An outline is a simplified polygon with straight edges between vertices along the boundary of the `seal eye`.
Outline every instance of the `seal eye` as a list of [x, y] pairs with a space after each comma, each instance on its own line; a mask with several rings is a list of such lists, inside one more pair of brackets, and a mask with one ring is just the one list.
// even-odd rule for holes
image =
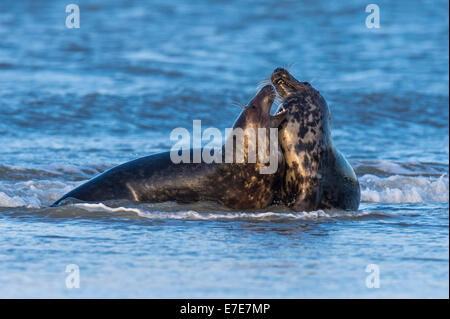
[[252, 109], [256, 109], [256, 106], [254, 105], [250, 105], [251, 110]]

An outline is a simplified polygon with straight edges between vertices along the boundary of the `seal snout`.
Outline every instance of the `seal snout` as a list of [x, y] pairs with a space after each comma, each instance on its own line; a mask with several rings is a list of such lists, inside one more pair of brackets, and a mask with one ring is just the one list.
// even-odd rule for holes
[[269, 96], [275, 96], [275, 94], [274, 89], [272, 85], [265, 85], [260, 91], [258, 95]]
[[250, 102], [249, 105], [254, 105], [258, 107], [260, 107], [265, 111], [270, 112], [270, 109], [276, 97], [276, 94], [274, 89], [271, 85], [267, 85], [262, 88]]
[[271, 81], [276, 90], [281, 98], [284, 98], [289, 95], [303, 88], [297, 80], [293, 77], [290, 74], [286, 69], [282, 68], [276, 68], [271, 75]]
[[273, 72], [271, 76], [271, 81], [274, 85], [286, 83], [290, 78], [289, 72], [283, 68], [276, 68]]

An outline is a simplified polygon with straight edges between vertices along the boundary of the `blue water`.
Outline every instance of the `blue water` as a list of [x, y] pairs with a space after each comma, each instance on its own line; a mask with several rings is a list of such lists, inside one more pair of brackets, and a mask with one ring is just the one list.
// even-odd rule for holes
[[[449, 297], [449, 40], [448, 3], [444, 1], [377, 1], [381, 11], [381, 29], [367, 29], [365, 1], [150, 1], [76, 1], [81, 11], [80, 29], [66, 29], [65, 1], [0, 1], [0, 297], [126, 297], [149, 298], [173, 297], [378, 298]], [[270, 207], [262, 211], [230, 211], [211, 202], [188, 205], [117, 202], [47, 208], [59, 196], [106, 169], [135, 158], [170, 149], [169, 131], [177, 127], [191, 128], [193, 120], [202, 120], [203, 127], [229, 128], [240, 110], [232, 104], [246, 103], [277, 66], [286, 66], [299, 80], [312, 82], [328, 101], [332, 116], [332, 129], [335, 145], [348, 157], [361, 182], [362, 202], [358, 212], [292, 212], [282, 207]], [[66, 267], [71, 263], [79, 266], [80, 288], [66, 288]], [[368, 264], [378, 265], [380, 288], [367, 288]]]

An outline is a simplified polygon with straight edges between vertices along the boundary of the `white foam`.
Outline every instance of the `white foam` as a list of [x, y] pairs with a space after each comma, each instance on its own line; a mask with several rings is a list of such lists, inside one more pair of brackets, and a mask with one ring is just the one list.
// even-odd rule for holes
[[94, 212], [134, 213], [141, 217], [159, 220], [171, 219], [182, 220], [202, 220], [206, 221], [217, 220], [249, 220], [270, 221], [293, 220], [313, 220], [321, 218], [352, 217], [359, 217], [370, 214], [370, 212], [358, 212], [342, 211], [326, 212], [321, 210], [308, 212], [215, 212], [211, 213], [207, 212], [197, 212], [192, 210], [172, 212], [157, 211], [143, 208], [117, 207], [109, 207], [102, 203], [90, 204], [92, 203], [78, 203], [73, 206], [89, 211]]
[[77, 204], [73, 204], [73, 206], [80, 207], [88, 211], [96, 211], [117, 212], [130, 212], [138, 214], [138, 215], [142, 213], [140, 209], [134, 208], [119, 207], [115, 208], [109, 207], [102, 203], [79, 203]]
[[365, 175], [360, 178], [361, 190], [361, 202], [406, 203], [428, 203], [432, 202], [449, 203], [449, 179], [445, 174], [438, 178], [410, 176], [402, 176], [396, 175], [385, 178], [381, 178], [374, 175]]
[[48, 181], [45, 180], [41, 181], [33, 181], [9, 182], [5, 181], [0, 183], [0, 207], [19, 207], [38, 208], [49, 205], [61, 196], [80, 184], [80, 182], [75, 182], [65, 183], [57, 181]]
[[26, 206], [26, 202], [21, 198], [17, 196], [15, 196], [11, 197], [4, 193], [5, 192], [0, 192], [0, 207], [15, 207]]

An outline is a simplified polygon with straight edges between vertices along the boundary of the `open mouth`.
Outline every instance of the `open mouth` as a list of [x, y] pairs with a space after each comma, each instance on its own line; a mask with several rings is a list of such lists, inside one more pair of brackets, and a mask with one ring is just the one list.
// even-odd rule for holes
[[274, 79], [273, 84], [279, 89], [280, 87], [283, 91], [287, 92], [293, 90], [295, 90], [294, 86], [281, 77], [277, 79]]
[[282, 103], [279, 107], [278, 113], [277, 111], [273, 116], [274, 117], [280, 117], [284, 115], [286, 112], [287, 114], [287, 110], [284, 107]]
[[280, 85], [281, 84], [286, 84], [286, 83], [282, 78], [278, 78], [280, 79], [276, 80], [274, 84]]
[[286, 109], [282, 106], [281, 105], [281, 110], [280, 110], [273, 116], [276, 116], [281, 115], [286, 113]]

